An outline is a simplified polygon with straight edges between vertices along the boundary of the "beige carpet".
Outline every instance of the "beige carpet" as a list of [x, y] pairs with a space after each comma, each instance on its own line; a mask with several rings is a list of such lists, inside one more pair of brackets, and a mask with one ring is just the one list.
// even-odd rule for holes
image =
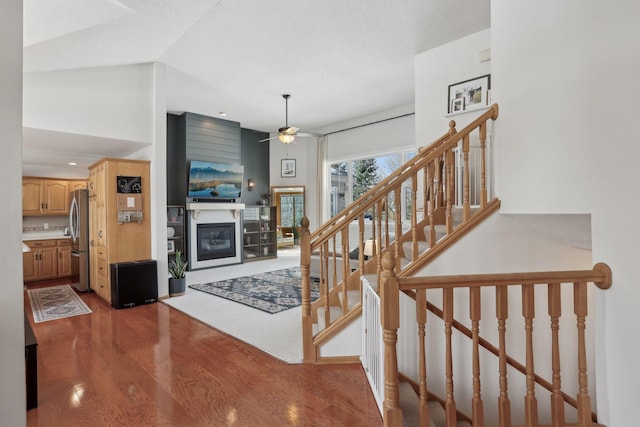
[[[303, 358], [301, 323], [301, 307], [297, 307], [275, 314], [271, 314], [212, 295], [187, 288], [187, 292], [181, 296], [163, 300], [161, 301], [211, 326], [260, 349], [288, 363], [301, 363]], [[238, 265], [188, 272], [187, 281], [188, 285], [230, 279], [236, 277], [246, 276], [299, 265], [299, 250], [278, 251], [278, 258], [262, 261], [256, 261]]]

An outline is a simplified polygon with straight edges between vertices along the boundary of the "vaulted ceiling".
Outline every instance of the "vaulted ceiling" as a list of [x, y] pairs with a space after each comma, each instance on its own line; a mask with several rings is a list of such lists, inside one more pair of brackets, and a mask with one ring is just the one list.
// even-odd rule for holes
[[280, 95], [289, 92], [289, 123], [306, 132], [316, 132], [329, 124], [413, 103], [414, 97], [414, 55], [490, 26], [490, 0], [322, 0], [24, 0], [24, 72], [158, 62], [167, 64], [167, 109], [172, 112], [188, 111], [214, 116], [224, 110], [227, 119], [240, 122], [243, 127], [270, 132], [284, 125], [284, 102]]

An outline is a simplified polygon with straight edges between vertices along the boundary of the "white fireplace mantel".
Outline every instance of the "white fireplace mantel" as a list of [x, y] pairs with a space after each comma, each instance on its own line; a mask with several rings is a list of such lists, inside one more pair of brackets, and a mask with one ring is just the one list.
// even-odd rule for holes
[[[225, 265], [237, 264], [242, 262], [242, 220], [240, 214], [245, 207], [244, 203], [186, 203], [186, 210], [191, 213], [188, 218], [188, 248], [189, 270], [217, 267]], [[200, 244], [200, 234], [199, 230], [202, 226], [206, 226], [216, 224], [226, 225], [233, 224], [233, 229], [235, 253], [234, 256], [229, 256], [200, 259], [198, 250], [201, 249]]]
[[186, 209], [191, 212], [193, 219], [199, 219], [200, 211], [223, 210], [228, 210], [232, 212], [234, 218], [237, 218], [241, 210], [245, 209], [245, 204], [241, 203], [186, 203]]

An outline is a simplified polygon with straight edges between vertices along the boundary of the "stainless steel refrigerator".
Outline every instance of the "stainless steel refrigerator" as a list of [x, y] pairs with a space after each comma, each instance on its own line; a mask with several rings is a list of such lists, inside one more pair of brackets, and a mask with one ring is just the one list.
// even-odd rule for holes
[[78, 280], [74, 280], [74, 287], [82, 292], [89, 291], [90, 287], [89, 278], [89, 211], [88, 192], [85, 188], [71, 192], [70, 221], [70, 231], [72, 247], [71, 254], [74, 266], [77, 260], [78, 270]]

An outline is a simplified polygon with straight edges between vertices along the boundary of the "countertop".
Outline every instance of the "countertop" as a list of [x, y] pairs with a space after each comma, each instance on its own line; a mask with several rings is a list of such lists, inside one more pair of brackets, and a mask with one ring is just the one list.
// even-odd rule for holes
[[55, 230], [51, 231], [26, 232], [22, 234], [23, 241], [41, 240], [60, 239], [69, 239], [71, 236], [65, 236], [63, 230]]

